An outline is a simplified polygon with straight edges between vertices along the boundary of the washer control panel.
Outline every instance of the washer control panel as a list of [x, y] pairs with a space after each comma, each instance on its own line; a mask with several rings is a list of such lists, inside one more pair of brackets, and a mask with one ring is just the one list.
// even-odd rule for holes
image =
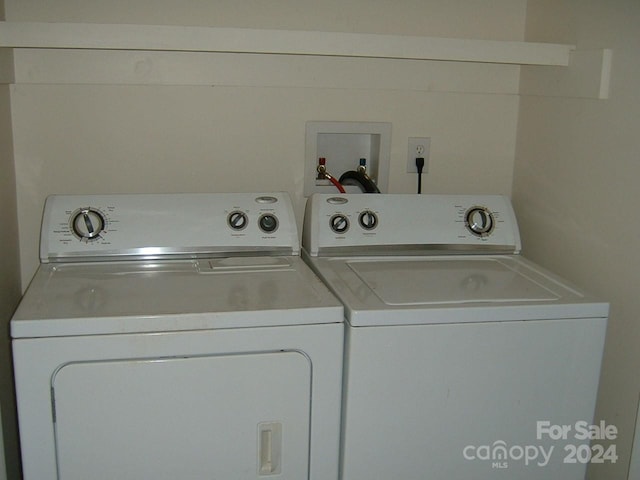
[[429, 251], [435, 253], [472, 253], [480, 251], [493, 251], [507, 253], [518, 253], [521, 247], [518, 227], [511, 203], [507, 197], [498, 195], [450, 195], [350, 194], [338, 195], [316, 194], [308, 199], [305, 215], [303, 235], [303, 246], [310, 255], [333, 254], [379, 254], [390, 248], [411, 253]]
[[43, 219], [40, 254], [42, 262], [77, 260], [97, 260], [118, 257], [151, 258], [172, 256], [176, 257], [290, 254], [298, 255], [299, 251], [298, 233], [290, 197], [283, 193], [254, 194], [236, 193], [216, 194], [151, 194], [129, 195], [55, 195], [47, 198]]

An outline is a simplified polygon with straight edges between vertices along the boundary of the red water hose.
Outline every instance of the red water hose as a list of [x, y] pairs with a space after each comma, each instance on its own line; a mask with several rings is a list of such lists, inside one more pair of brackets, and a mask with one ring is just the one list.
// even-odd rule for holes
[[346, 192], [344, 188], [340, 182], [334, 177], [326, 172], [325, 171], [324, 175], [328, 180], [332, 182], [332, 183], [340, 192], [341, 193], [346, 193]]
[[319, 178], [323, 177], [327, 179], [342, 193], [346, 193], [345, 189], [339, 181], [334, 177], [326, 171], [326, 160], [324, 157], [320, 157], [317, 169], [319, 176]]

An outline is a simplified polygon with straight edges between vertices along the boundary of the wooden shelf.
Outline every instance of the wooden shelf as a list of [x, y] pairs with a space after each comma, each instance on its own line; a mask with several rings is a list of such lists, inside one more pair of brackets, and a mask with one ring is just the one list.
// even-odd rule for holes
[[77, 49], [161, 51], [214, 52], [378, 58], [385, 58], [530, 65], [568, 66], [571, 52], [575, 47], [571, 45], [507, 41], [477, 40], [429, 37], [306, 31], [241, 29], [233, 28], [115, 24], [8, 22], [0, 22], [0, 48]]
[[580, 51], [573, 45], [544, 43], [353, 33], [181, 26], [115, 24], [16, 22], [0, 22], [0, 83], [12, 83], [14, 79], [13, 49], [101, 50], [106, 51], [204, 52], [279, 55], [421, 60], [535, 66], [535, 70], [527, 69], [519, 94], [608, 99], [613, 52], [607, 49]]

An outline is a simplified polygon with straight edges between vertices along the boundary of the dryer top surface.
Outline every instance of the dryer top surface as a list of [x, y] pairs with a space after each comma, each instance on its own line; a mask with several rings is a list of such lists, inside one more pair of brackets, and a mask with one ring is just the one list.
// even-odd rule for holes
[[101, 262], [89, 263], [41, 264], [11, 322], [11, 330], [13, 338], [149, 332], [312, 324], [342, 322], [342, 306], [299, 257], [232, 257], [190, 260]]

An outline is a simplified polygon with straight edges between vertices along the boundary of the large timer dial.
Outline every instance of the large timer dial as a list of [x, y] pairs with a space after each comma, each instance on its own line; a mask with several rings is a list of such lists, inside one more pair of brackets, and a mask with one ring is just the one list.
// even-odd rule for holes
[[468, 230], [473, 234], [482, 237], [488, 236], [491, 233], [495, 226], [495, 220], [491, 211], [484, 207], [476, 206], [468, 210], [465, 215], [465, 224]]
[[70, 225], [73, 232], [80, 240], [87, 241], [92, 241], [98, 239], [105, 229], [106, 223], [106, 216], [99, 210], [92, 207], [88, 207], [77, 210], [73, 213], [70, 220]]

